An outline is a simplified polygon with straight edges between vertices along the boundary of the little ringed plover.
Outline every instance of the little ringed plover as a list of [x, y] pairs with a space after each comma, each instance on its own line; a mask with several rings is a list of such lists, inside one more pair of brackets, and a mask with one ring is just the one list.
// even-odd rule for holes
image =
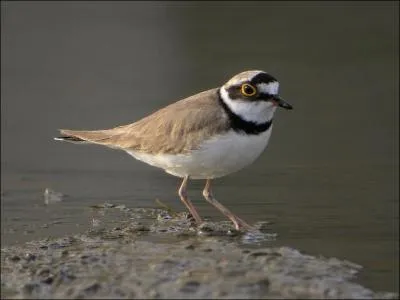
[[248, 224], [225, 207], [215, 199], [211, 192], [211, 180], [237, 171], [250, 164], [256, 160], [268, 144], [273, 125], [273, 117], [277, 107], [292, 109], [292, 106], [278, 96], [279, 83], [274, 77], [263, 71], [252, 70], [239, 73], [233, 77], [222, 86], [205, 91], [173, 103], [133, 123], [103, 130], [74, 130], [60, 129], [61, 136], [54, 139], [82, 144], [88, 143], [101, 145], [125, 151], [135, 158], [153, 166], [164, 169], [167, 173], [183, 178], [179, 191], [179, 196], [197, 223], [202, 223], [202, 219], [187, 196], [186, 189], [189, 178], [194, 179], [205, 179], [206, 183], [203, 192], [204, 198], [218, 209], [233, 222], [236, 229], [251, 228]]

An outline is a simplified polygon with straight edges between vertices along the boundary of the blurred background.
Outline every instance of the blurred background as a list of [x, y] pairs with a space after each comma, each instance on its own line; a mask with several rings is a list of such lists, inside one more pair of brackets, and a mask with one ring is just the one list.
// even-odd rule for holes
[[[170, 103], [198, 92], [221, 85], [236, 73], [250, 69], [266, 70], [280, 81], [282, 97], [294, 106], [294, 111], [278, 111], [270, 144], [256, 163], [239, 172], [215, 181], [214, 188], [217, 199], [249, 222], [270, 221], [271, 232], [279, 234], [277, 240], [267, 245], [286, 245], [310, 254], [347, 259], [365, 267], [357, 280], [373, 290], [398, 291], [398, 143], [399, 7], [397, 1], [283, 2], [128, 2], [1, 1], [1, 241], [4, 246], [44, 237], [82, 231], [90, 225], [89, 205], [107, 202], [135, 207], [156, 207], [155, 199], [159, 199], [179, 211], [185, 210], [177, 196], [179, 179], [135, 160], [125, 153], [97, 146], [81, 146], [53, 141], [59, 128], [80, 129], [102, 129], [133, 122]], [[188, 193], [203, 216], [217, 220], [225, 219], [201, 198], [202, 181], [191, 181]], [[52, 206], [44, 206], [43, 193], [47, 187], [69, 196], [65, 201]]]

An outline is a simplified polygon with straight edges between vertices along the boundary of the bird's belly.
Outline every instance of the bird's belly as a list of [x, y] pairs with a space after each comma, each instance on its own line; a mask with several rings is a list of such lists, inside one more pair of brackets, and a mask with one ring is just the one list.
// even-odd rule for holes
[[156, 167], [163, 168], [166, 172], [179, 177], [183, 177], [187, 175], [194, 179], [204, 179], [221, 177], [230, 173], [237, 171], [250, 164], [260, 155], [267, 145], [272, 129], [272, 125], [267, 131], [257, 135], [238, 134], [232, 130], [225, 134], [209, 139], [202, 144], [199, 149], [186, 154], [149, 154], [141, 152], [131, 151], [127, 152], [137, 159]]

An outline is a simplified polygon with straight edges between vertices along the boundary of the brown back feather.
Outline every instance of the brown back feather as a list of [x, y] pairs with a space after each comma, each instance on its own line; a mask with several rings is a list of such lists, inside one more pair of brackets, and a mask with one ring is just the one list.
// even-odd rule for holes
[[228, 120], [222, 108], [218, 103], [217, 89], [211, 89], [173, 103], [132, 124], [125, 125], [106, 130], [86, 131], [61, 130], [62, 135], [77, 137], [86, 141], [111, 147], [124, 150], [128, 150], [143, 151], [149, 153], [166, 153], [173, 154], [185, 152], [198, 148], [202, 141], [209, 138], [217, 132], [228, 130]]

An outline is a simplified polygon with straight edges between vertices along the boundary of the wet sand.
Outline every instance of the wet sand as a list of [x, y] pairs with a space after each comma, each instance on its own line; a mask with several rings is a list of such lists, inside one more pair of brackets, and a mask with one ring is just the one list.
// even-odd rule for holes
[[110, 228], [99, 219], [94, 222], [92, 228], [83, 234], [69, 235], [62, 238], [33, 241], [23, 245], [6, 247], [1, 250], [1, 298], [36, 298], [43, 299], [58, 298], [139, 298], [144, 299], [165, 298], [198, 298], [209, 299], [213, 298], [272, 299], [335, 299], [339, 298], [356, 299], [396, 299], [396, 294], [383, 292], [375, 292], [358, 284], [353, 281], [363, 267], [351, 262], [337, 258], [316, 257], [308, 255], [289, 247], [269, 247], [257, 248], [251, 247], [262, 241], [275, 238], [275, 234], [268, 231], [268, 224], [256, 224], [253, 230], [246, 232], [235, 231], [229, 222], [212, 223], [208, 221], [199, 227], [194, 226], [193, 221], [186, 213], [174, 213], [159, 209], [129, 209], [122, 205], [118, 206], [106, 204], [98, 206], [99, 215], [105, 215], [112, 211], [120, 215], [120, 225]]

